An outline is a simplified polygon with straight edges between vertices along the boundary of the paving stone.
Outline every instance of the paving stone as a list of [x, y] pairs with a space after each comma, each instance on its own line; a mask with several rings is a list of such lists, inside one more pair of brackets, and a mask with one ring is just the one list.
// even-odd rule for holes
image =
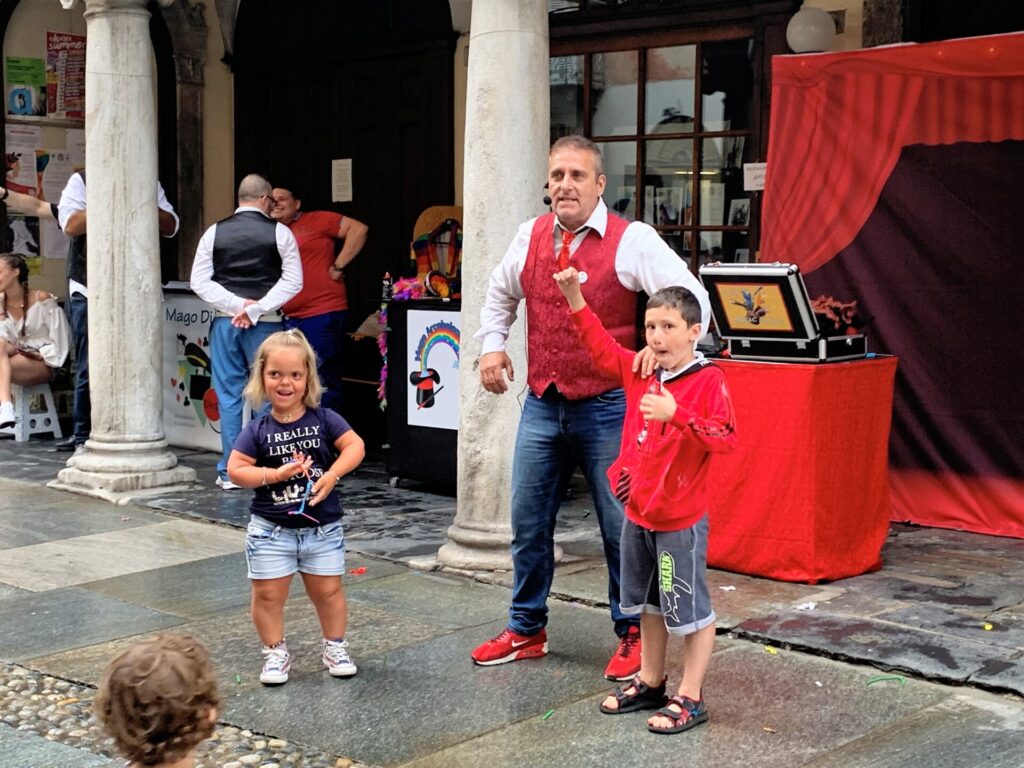
[[20, 661], [119, 638], [149, 633], [180, 625], [180, 618], [122, 602], [78, 588], [68, 588], [39, 593], [25, 593], [12, 596], [0, 601], [0, 644], [4, 659]]
[[967, 695], [957, 695], [895, 722], [887, 728], [876, 730], [809, 764], [803, 768], [832, 768], [837, 765], [846, 768], [961, 768], [983, 765], [987, 768], [1020, 768], [1024, 759], [1024, 717], [1019, 706], [1013, 706], [993, 699]]
[[167, 517], [139, 510], [116, 507], [105, 502], [63, 497], [59, 501], [39, 500], [38, 488], [33, 488], [33, 500], [25, 499], [25, 506], [17, 506], [0, 509], [0, 551], [92, 534], [130, 529], [166, 521]]
[[[173, 630], [193, 635], [206, 644], [209, 649], [220, 688], [226, 699], [249, 691], [262, 689], [258, 676], [262, 661], [259, 641], [247, 608], [200, 621], [181, 622]], [[360, 667], [371, 657], [387, 653], [402, 646], [431, 639], [446, 634], [446, 629], [369, 606], [350, 609], [347, 636], [353, 658]], [[325, 674], [320, 658], [321, 632], [314, 608], [304, 594], [293, 591], [285, 607], [285, 626], [289, 649], [293, 657], [289, 687], [299, 677]], [[122, 639], [45, 656], [41, 654], [30, 661], [32, 667], [62, 677], [97, 685], [109, 661], [140, 638], [127, 636]]]
[[87, 535], [0, 551], [0, 572], [5, 583], [33, 591], [41, 591], [74, 585], [175, 564], [195, 561], [218, 555], [242, 551], [244, 544], [244, 533], [235, 529], [184, 520], [169, 519], [150, 525]]
[[[492, 667], [474, 667], [468, 655], [474, 646], [501, 629], [502, 622], [460, 631], [359, 661], [360, 673], [349, 680], [334, 680], [324, 675], [303, 677], [276, 690], [253, 692], [227, 701], [225, 719], [246, 723], [256, 730], [272, 731], [291, 742], [314, 743], [332, 753], [357, 756], [361, 761], [376, 765], [396, 765], [548, 709], [606, 690], [608, 685], [600, 673], [615, 643], [602, 611], [554, 605], [552, 625], [565, 628], [551, 639], [551, 652], [546, 658]], [[309, 717], [304, 703], [314, 701], [332, 716], [329, 722]], [[388, 738], [380, 738], [381, 716], [395, 711], [396, 702], [401, 702], [401, 716], [388, 718]]]
[[110, 597], [188, 619], [202, 619], [222, 613], [248, 608], [251, 599], [249, 582], [245, 577], [246, 565], [244, 552], [231, 554], [90, 582], [82, 588]]
[[978, 615], [961, 612], [940, 604], [918, 605], [890, 610], [878, 615], [878, 619], [940, 633], [962, 637], [977, 643], [985, 643], [995, 646], [1000, 646], [1009, 651], [1013, 649], [1024, 649], [1024, 623], [1021, 623], [1019, 615]]
[[406, 568], [405, 572], [368, 582], [358, 582], [354, 576], [347, 577], [347, 592], [350, 614], [357, 614], [363, 606], [373, 606], [430, 624], [447, 628], [459, 628], [476, 624], [485, 624], [507, 615], [508, 592], [460, 577], [433, 573], [416, 573]]
[[964, 682], [989, 662], [1006, 660], [1005, 649], [996, 648], [984, 642], [977, 643], [953, 636], [935, 633], [872, 619], [856, 619], [816, 611], [803, 613], [784, 612], [765, 618], [746, 621], [739, 625], [738, 632], [769, 639], [774, 643], [793, 644], [799, 648], [815, 650], [842, 658], [862, 661], [886, 668], [913, 670], [922, 676]]
[[[863, 684], [872, 672], [851, 673], [849, 668], [829, 661], [783, 652], [773, 656], [750, 644], [740, 644], [715, 652], [704, 689], [711, 720], [688, 733], [667, 738], [646, 731], [647, 711], [609, 717], [598, 712], [601, 695], [582, 696], [559, 707], [542, 700], [509, 727], [497, 728], [476, 738], [411, 762], [407, 768], [436, 768], [477, 765], [476, 756], [486, 755], [488, 768], [519, 768], [524, 765], [561, 767], [703, 765], [726, 766], [796, 766], [878, 727], [941, 700], [946, 694], [938, 687], [916, 682], [884, 689]], [[499, 697], [491, 709], [505, 719], [508, 708]], [[680, 670], [675, 663], [670, 670], [670, 680], [677, 680]], [[547, 720], [542, 717], [551, 706], [556, 710]]]

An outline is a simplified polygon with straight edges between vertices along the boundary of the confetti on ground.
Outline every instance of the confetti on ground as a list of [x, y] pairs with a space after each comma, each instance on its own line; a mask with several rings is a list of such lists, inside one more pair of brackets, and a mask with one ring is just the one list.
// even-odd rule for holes
[[236, 673], [235, 680], [236, 684], [240, 684], [241, 682], [241, 676], [237, 674]]
[[778, 655], [778, 649], [767, 645], [764, 646], [764, 651], [769, 654], [774, 655]]
[[357, 575], [362, 575], [366, 573], [366, 567], [359, 567], [349, 570], [350, 574]]
[[896, 674], [885, 674], [883, 675], [876, 675], [868, 679], [865, 683], [865, 685], [870, 685], [878, 682], [887, 681], [898, 681], [900, 685], [906, 684], [906, 679], [904, 676]]
[[128, 516], [122, 516], [121, 519], [122, 522], [130, 521], [132, 519]]
[[816, 609], [816, 602], [809, 601], [794, 606], [795, 610], [800, 611], [810, 611]]
[[546, 720], [550, 718], [554, 713], [554, 709], [550, 709], [542, 716], [542, 720]]
[[723, 591], [729, 592], [737, 590], [736, 589], [736, 587], [731, 585], [727, 585], [725, 586], [720, 586], [719, 589]]
[[762, 727], [762, 731], [763, 731], [770, 734], [775, 734], [777, 733], [776, 729], [767, 726], [763, 726], [765, 727]]
[[63, 706], [74, 703], [78, 702], [80, 700], [76, 697], [70, 697], [65, 699], [64, 699], [57, 702], [57, 706]]
[[822, 687], [822, 683], [819, 681], [815, 681], [815, 685], [818, 687]]
[[985, 623], [982, 628], [986, 631], [990, 631], [994, 629], [994, 626], [990, 623]]

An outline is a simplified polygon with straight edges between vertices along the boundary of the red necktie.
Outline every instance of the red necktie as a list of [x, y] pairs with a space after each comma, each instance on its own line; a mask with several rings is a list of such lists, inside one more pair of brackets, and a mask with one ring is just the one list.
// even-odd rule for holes
[[561, 248], [558, 254], [558, 271], [564, 271], [569, 267], [570, 253], [570, 244], [574, 238], [574, 233], [567, 230], [562, 230], [561, 235], [562, 243]]

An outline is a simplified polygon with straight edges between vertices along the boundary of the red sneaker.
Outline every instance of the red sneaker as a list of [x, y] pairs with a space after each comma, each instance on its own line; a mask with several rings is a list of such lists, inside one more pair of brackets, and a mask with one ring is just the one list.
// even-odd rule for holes
[[471, 654], [473, 660], [476, 664], [485, 666], [496, 665], [528, 658], [537, 658], [547, 655], [548, 647], [545, 628], [535, 635], [529, 636], [519, 635], [506, 628], [496, 637], [478, 646]]
[[641, 647], [639, 626], [630, 626], [625, 636], [621, 637], [619, 646], [606, 667], [604, 674], [607, 680], [624, 681], [630, 680], [639, 673], [641, 664]]

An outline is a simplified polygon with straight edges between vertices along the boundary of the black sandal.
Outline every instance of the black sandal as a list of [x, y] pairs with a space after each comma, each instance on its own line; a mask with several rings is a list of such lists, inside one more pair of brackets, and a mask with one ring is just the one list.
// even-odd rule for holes
[[[666, 734], [673, 734], [688, 730], [708, 720], [709, 716], [702, 697], [701, 701], [695, 701], [687, 697], [675, 695], [669, 698], [665, 707], [658, 710], [655, 714], [672, 720], [672, 726], [662, 727], [648, 724], [648, 730], [653, 733]], [[671, 709], [667, 704], [675, 704], [681, 708], [682, 712], [677, 712]]]
[[[666, 685], [666, 679], [657, 687], [653, 688], [642, 681], [638, 673], [626, 687], [618, 687], [609, 694], [614, 696], [618, 703], [618, 707], [614, 709], [606, 707], [603, 702], [600, 706], [600, 712], [613, 715], [648, 709], [656, 709], [663, 706], [666, 701], [665, 691]], [[633, 693], [626, 693], [626, 690], [633, 690]]]

